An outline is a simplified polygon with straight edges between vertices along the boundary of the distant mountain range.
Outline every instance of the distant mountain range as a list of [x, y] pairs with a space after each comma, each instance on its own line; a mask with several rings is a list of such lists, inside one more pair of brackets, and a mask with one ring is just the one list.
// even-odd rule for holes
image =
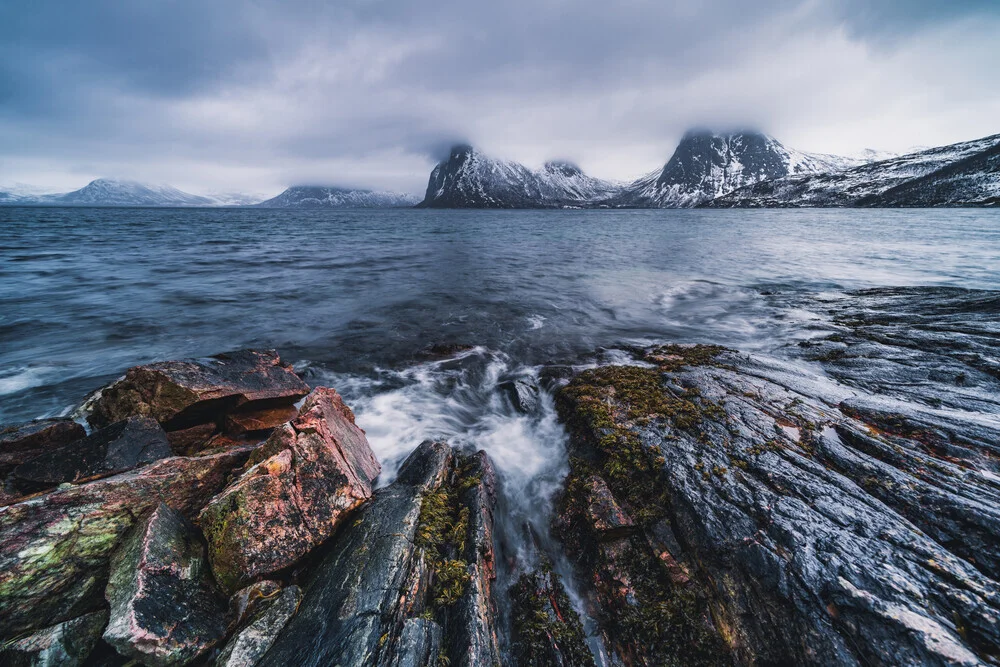
[[700, 130], [687, 132], [664, 167], [631, 183], [614, 183], [589, 177], [573, 165], [548, 164], [537, 172], [517, 163], [492, 158], [468, 146], [455, 146], [448, 158], [433, 169], [421, 208], [629, 208], [861, 206], [979, 206], [1000, 204], [1000, 135], [940, 148], [926, 149], [903, 156], [869, 150], [854, 158], [802, 152], [785, 146], [775, 138], [754, 131], [720, 134]]
[[276, 197], [259, 203], [258, 207], [279, 208], [383, 208], [412, 207], [421, 200], [413, 195], [357, 189], [351, 189], [334, 187], [296, 186], [287, 189]]
[[808, 153], [789, 148], [771, 136], [757, 132], [714, 133], [703, 129], [686, 133], [663, 168], [626, 184], [587, 176], [576, 164], [560, 161], [547, 162], [541, 169], [531, 169], [519, 163], [495, 158], [467, 145], [454, 146], [447, 158], [432, 169], [423, 200], [408, 194], [327, 186], [293, 186], [271, 199], [245, 194], [192, 195], [172, 187], [101, 178], [72, 193], [48, 194], [23, 184], [0, 193], [0, 205], [105, 206], [178, 206], [182, 207], [253, 206], [273, 208], [387, 208], [416, 206], [426, 208], [670, 208], [995, 206], [1000, 205], [1000, 134], [944, 147], [920, 149], [902, 156], [869, 149], [853, 157]]

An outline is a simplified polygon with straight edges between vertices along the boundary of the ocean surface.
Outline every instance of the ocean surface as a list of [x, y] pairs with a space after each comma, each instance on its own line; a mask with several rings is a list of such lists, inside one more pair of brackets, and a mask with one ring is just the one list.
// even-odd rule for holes
[[[381, 482], [389, 482], [402, 458], [425, 438], [489, 451], [502, 475], [506, 523], [500, 530], [509, 563], [532, 556], [521, 552], [547, 548], [548, 505], [566, 469], [565, 438], [548, 393], [542, 392], [540, 409], [528, 415], [517, 412], [496, 386], [509, 378], [537, 378], [543, 365], [583, 366], [627, 358], [623, 348], [646, 342], [717, 343], [778, 359], [830, 380], [822, 366], [801, 354], [810, 341], [837, 331], [831, 304], [851, 304], [904, 332], [923, 327], [926, 342], [986, 379], [961, 390], [948, 378], [944, 398], [963, 392], [962, 405], [988, 414], [996, 409], [995, 382], [1000, 369], [1000, 210], [525, 211], [302, 211], [227, 209], [0, 208], [0, 423], [72, 413], [89, 393], [119, 376], [130, 366], [160, 360], [203, 356], [248, 347], [276, 348], [313, 385], [333, 386], [344, 395], [386, 469]], [[926, 381], [923, 357], [903, 355], [890, 373], [903, 389]], [[851, 296], [869, 288], [911, 288], [864, 296]], [[864, 362], [854, 376], [862, 386], [873, 363]], [[958, 355], [951, 340], [968, 340]], [[912, 352], [926, 344], [902, 341]], [[938, 375], [952, 373], [947, 358]]]

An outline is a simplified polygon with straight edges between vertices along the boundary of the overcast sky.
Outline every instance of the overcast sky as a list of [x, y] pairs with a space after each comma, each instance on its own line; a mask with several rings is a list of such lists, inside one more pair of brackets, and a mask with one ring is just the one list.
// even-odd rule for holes
[[356, 185], [423, 193], [429, 169], [449, 143], [466, 140], [490, 153], [536, 165], [549, 158], [571, 159], [595, 176], [627, 180], [662, 166], [686, 127], [760, 127], [794, 148], [848, 154], [869, 147], [887, 150], [955, 142], [1000, 132], [1000, 3], [996, 0], [615, 0], [336, 0], [63, 0], [4, 0], [0, 5], [0, 183], [30, 183], [68, 191], [100, 175], [169, 184], [197, 193], [238, 191], [271, 194], [296, 183]]

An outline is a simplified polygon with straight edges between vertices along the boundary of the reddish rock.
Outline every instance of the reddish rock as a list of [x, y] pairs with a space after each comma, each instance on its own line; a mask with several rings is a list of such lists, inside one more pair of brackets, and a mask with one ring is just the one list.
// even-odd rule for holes
[[175, 455], [188, 456], [193, 455], [204, 449], [208, 448], [208, 444], [217, 429], [215, 423], [207, 423], [168, 433], [167, 438]]
[[154, 418], [169, 431], [184, 429], [199, 424], [218, 420], [227, 413], [237, 408], [261, 408], [292, 404], [307, 394], [310, 388], [272, 351], [243, 350], [234, 353], [193, 360], [161, 362], [129, 369], [123, 378], [103, 390], [93, 404], [93, 413], [87, 419], [96, 426], [103, 426], [133, 415], [146, 415]]
[[184, 665], [203, 654], [224, 638], [226, 629], [224, 607], [211, 582], [205, 558], [204, 547], [194, 526], [178, 512], [161, 503], [147, 520], [135, 528], [114, 555], [105, 596], [110, 606], [110, 620], [102, 638], [122, 655], [150, 666]]
[[0, 427], [0, 470], [18, 465], [46, 452], [86, 436], [86, 432], [82, 426], [70, 419], [43, 419], [4, 427]]
[[138, 470], [82, 485], [56, 491], [0, 509], [0, 640], [13, 638], [22, 633], [46, 627], [102, 607], [110, 555], [131, 527], [163, 500], [190, 518], [224, 487], [230, 473], [245, 462], [251, 448], [237, 448], [213, 455], [193, 458], [168, 458]]
[[254, 580], [290, 566], [331, 535], [344, 516], [371, 496], [371, 482], [381, 470], [362, 431], [354, 424], [353, 415], [334, 390], [319, 388], [306, 398], [298, 419], [279, 428], [251, 457], [251, 466], [243, 475], [209, 503], [200, 514], [199, 520], [209, 545], [209, 558], [218, 581], [227, 590], [232, 591]]
[[13, 472], [17, 484], [25, 491], [34, 491], [66, 482], [78, 482], [113, 475], [171, 456], [171, 450], [165, 433], [156, 421], [147, 417], [133, 417], [99, 430], [80, 440], [51, 450], [15, 468]]
[[296, 418], [298, 412], [294, 406], [281, 406], [279, 407], [259, 410], [243, 411], [243, 410], [231, 413], [226, 416], [224, 431], [228, 434], [238, 434], [270, 430]]
[[627, 531], [633, 527], [633, 522], [629, 515], [620, 507], [604, 480], [600, 476], [594, 475], [587, 479], [586, 484], [587, 494], [587, 505], [586, 510], [587, 518], [594, 530], [603, 535], [612, 536]]

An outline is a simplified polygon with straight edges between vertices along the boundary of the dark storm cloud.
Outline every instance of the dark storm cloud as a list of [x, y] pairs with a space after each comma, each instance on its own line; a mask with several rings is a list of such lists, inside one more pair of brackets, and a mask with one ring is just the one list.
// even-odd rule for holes
[[[510, 0], [506, 2], [358, 0], [331, 3], [314, 0], [273, 0], [29, 2], [15, 0], [0, 5], [0, 180], [22, 180], [43, 172], [131, 175], [229, 188], [275, 188], [294, 179], [353, 181], [419, 190], [429, 164], [451, 141], [464, 140], [531, 162], [556, 153], [579, 159], [606, 176], [630, 176], [665, 159], [676, 136], [689, 124], [752, 124], [824, 147], [840, 145], [849, 133], [901, 142], [872, 120], [916, 100], [922, 107], [906, 109], [913, 127], [953, 122], [937, 99], [926, 100], [938, 85], [952, 95], [998, 83], [985, 64], [997, 55], [995, 46], [974, 28], [964, 30], [961, 57], [981, 56], [956, 79], [937, 70], [941, 38], [923, 50], [924, 36], [973, 18], [986, 27], [998, 26], [997, 2], [783, 0], [688, 2], [656, 0]], [[994, 110], [995, 95], [978, 108], [978, 118]], [[928, 67], [917, 64], [935, 50], [938, 56]], [[895, 122], [900, 135], [911, 126]]]

